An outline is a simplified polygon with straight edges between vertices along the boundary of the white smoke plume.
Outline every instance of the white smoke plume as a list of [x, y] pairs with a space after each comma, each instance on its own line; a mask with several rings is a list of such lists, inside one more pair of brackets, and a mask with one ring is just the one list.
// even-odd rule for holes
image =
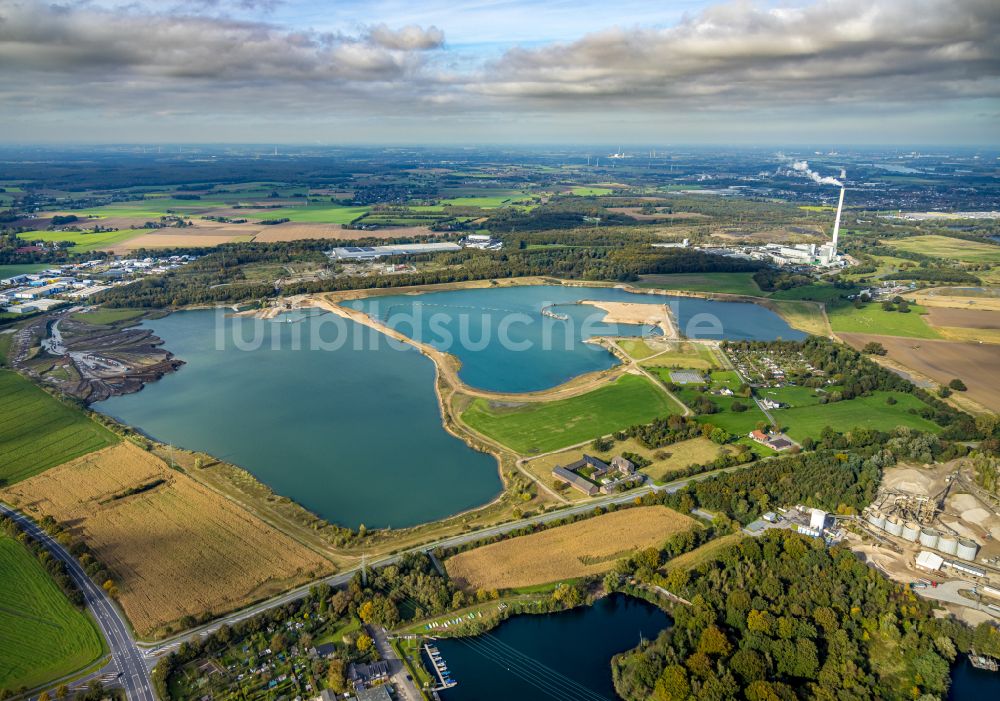
[[793, 170], [804, 173], [814, 181], [819, 184], [827, 184], [842, 187], [842, 183], [838, 180], [832, 177], [822, 176], [811, 169], [806, 161], [793, 161], [792, 166]]
[[[827, 176], [822, 176], [810, 168], [807, 161], [803, 160], [793, 160], [779, 153], [778, 157], [790, 165], [792, 170], [806, 175], [818, 184], [825, 184], [843, 187], [843, 183], [835, 178]], [[841, 178], [847, 177], [843, 169], [841, 172]]]

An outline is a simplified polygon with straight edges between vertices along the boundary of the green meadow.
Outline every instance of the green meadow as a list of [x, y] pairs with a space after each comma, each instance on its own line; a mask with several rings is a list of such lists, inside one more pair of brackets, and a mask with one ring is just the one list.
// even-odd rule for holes
[[577, 196], [604, 196], [613, 194], [614, 190], [609, 188], [599, 187], [594, 187], [578, 186], [572, 188], [571, 193]]
[[87, 666], [103, 655], [104, 645], [94, 623], [85, 613], [75, 608], [36, 559], [24, 545], [5, 535], [0, 536], [0, 626], [0, 691], [13, 692], [23, 687], [32, 688], [61, 677]]
[[859, 309], [850, 304], [844, 304], [828, 307], [827, 312], [833, 331], [839, 333], [859, 333], [931, 339], [941, 337], [924, 319], [925, 309], [917, 305], [910, 305], [910, 312], [884, 311], [879, 303], [870, 303]]
[[881, 242], [886, 245], [897, 249], [939, 258], [947, 258], [961, 261], [978, 263], [985, 262], [1000, 263], [1000, 246], [987, 243], [936, 235], [925, 235], [896, 239], [889, 239]]
[[659, 416], [676, 413], [677, 407], [663, 391], [641, 376], [625, 375], [613, 383], [577, 397], [549, 402], [527, 403], [511, 406], [493, 405], [483, 398], [476, 398], [462, 415], [462, 420], [472, 428], [523, 455], [544, 453], [587, 441], [639, 423], [647, 423]]
[[59, 242], [69, 242], [73, 243], [71, 250], [77, 253], [83, 253], [109, 247], [133, 239], [147, 231], [140, 229], [126, 229], [117, 231], [92, 233], [81, 232], [37, 231], [24, 233], [19, 235], [23, 239], [32, 241]]
[[129, 309], [99, 308], [89, 311], [76, 313], [71, 316], [75, 320], [96, 325], [102, 325], [131, 320], [141, 316], [144, 312], [143, 310]]
[[12, 484], [42, 472], [49, 468], [118, 442], [118, 437], [80, 411], [56, 399], [13, 371], [0, 370], [0, 483]]
[[754, 296], [760, 296], [762, 292], [753, 278], [753, 273], [677, 273], [675, 274], [656, 274], [644, 275], [640, 277], [639, 287], [672, 290], [683, 290], [701, 292], [710, 292], [736, 294]]
[[[909, 413], [911, 409], [919, 410], [927, 406], [916, 397], [907, 393], [876, 391], [872, 395], [823, 405], [818, 404], [771, 411], [776, 420], [794, 440], [800, 441], [807, 437], [818, 437], [827, 425], [838, 431], [847, 431], [858, 427], [886, 431], [890, 431], [902, 425], [925, 432], [937, 432], [941, 430], [937, 424], [916, 414]], [[890, 404], [886, 401], [890, 396], [896, 399], [896, 404]]]
[[42, 263], [43, 264], [22, 264], [0, 265], [0, 280], [24, 274], [39, 272], [48, 268], [50, 265]]

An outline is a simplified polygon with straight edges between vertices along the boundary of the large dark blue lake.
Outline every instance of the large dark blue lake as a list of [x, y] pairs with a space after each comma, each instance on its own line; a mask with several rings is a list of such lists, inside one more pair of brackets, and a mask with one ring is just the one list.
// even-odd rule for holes
[[468, 639], [443, 639], [435, 642], [458, 685], [440, 694], [445, 701], [548, 701], [570, 698], [618, 698], [613, 687], [610, 661], [613, 656], [637, 646], [641, 637], [653, 639], [672, 622], [664, 612], [647, 602], [616, 593], [598, 601], [592, 606], [549, 615], [522, 615], [511, 618], [486, 635]]
[[[789, 326], [778, 314], [753, 303], [724, 302], [686, 297], [638, 294], [615, 288], [547, 286], [504, 287], [371, 297], [344, 303], [363, 311], [407, 335], [458, 357], [462, 364], [459, 377], [471, 387], [504, 392], [527, 392], [550, 388], [585, 373], [606, 369], [618, 362], [610, 352], [585, 340], [601, 335], [638, 335], [658, 332], [638, 324], [604, 324], [604, 312], [592, 306], [576, 304], [584, 300], [670, 305], [681, 332], [689, 338], [771, 340], [801, 340], [805, 334]], [[544, 308], [567, 319], [559, 319], [541, 314]]]
[[228, 318], [218, 311], [185, 311], [146, 323], [186, 365], [135, 394], [110, 398], [94, 408], [140, 429], [157, 440], [210, 454], [245, 468], [280, 495], [287, 496], [327, 520], [352, 527], [401, 527], [438, 519], [487, 503], [502, 490], [495, 458], [474, 450], [444, 430], [434, 389], [435, 370], [432, 361], [410, 347], [370, 343], [365, 334], [371, 330], [331, 314], [287, 315], [275, 321]]

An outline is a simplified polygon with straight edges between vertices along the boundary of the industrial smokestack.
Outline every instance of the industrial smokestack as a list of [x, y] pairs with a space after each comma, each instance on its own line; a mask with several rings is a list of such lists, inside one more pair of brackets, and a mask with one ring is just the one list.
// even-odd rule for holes
[[841, 187], [835, 220], [832, 239], [832, 247], [834, 255], [836, 255], [837, 249], [839, 232], [845, 189]]

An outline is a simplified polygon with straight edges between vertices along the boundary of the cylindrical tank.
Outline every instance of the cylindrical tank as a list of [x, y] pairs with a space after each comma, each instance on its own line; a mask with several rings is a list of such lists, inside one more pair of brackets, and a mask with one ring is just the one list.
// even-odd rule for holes
[[936, 548], [939, 540], [939, 533], [935, 528], [925, 527], [920, 530], [919, 536], [919, 540], [922, 545], [929, 548]]
[[901, 520], [895, 516], [891, 516], [886, 519], [885, 530], [890, 534], [898, 537], [902, 535], [903, 531], [903, 524]]
[[959, 538], [957, 545], [956, 554], [959, 559], [970, 561], [974, 561], [979, 547], [975, 541], [965, 538]]
[[913, 522], [908, 522], [904, 524], [902, 531], [902, 537], [907, 540], [915, 542], [918, 538], [920, 531], [919, 525]]
[[951, 555], [957, 555], [958, 540], [955, 536], [947, 534], [941, 534], [938, 540], [937, 549], [944, 553]]
[[885, 530], [886, 518], [880, 511], [870, 511], [867, 517], [868, 523], [881, 530]]

